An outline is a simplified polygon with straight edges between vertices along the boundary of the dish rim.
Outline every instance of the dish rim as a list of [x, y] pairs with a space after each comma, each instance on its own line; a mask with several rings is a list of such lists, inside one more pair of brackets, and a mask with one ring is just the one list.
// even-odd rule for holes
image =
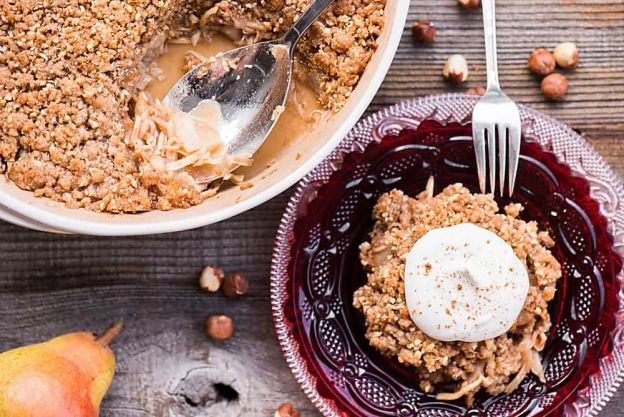
[[[387, 27], [389, 34], [386, 48], [377, 51], [379, 63], [360, 99], [351, 112], [339, 125], [329, 140], [309, 158], [279, 182], [231, 207], [212, 212], [201, 213], [190, 218], [180, 217], [157, 222], [126, 224], [113, 224], [106, 221], [106, 217], [125, 215], [102, 213], [102, 218], [96, 221], [75, 219], [71, 215], [72, 209], [63, 209], [63, 215], [50, 212], [43, 206], [35, 206], [7, 193], [0, 187], [0, 219], [38, 230], [44, 229], [57, 233], [70, 233], [103, 236], [135, 236], [175, 232], [193, 229], [220, 222], [249, 210], [269, 200], [289, 188], [317, 166], [344, 138], [364, 113], [375, 96], [386, 76], [397, 52], [408, 16], [409, 1], [395, 0], [392, 24]], [[4, 176], [0, 181], [9, 182]]]
[[[277, 233], [272, 256], [270, 282], [271, 302], [275, 328], [282, 352], [288, 365], [302, 389], [318, 410], [326, 417], [346, 417], [331, 399], [323, 397], [316, 388], [316, 379], [308, 370], [306, 360], [300, 355], [297, 341], [289, 330], [291, 326], [284, 314], [283, 305], [288, 299], [286, 285], [289, 279], [288, 266], [292, 258], [291, 253], [293, 227], [298, 219], [297, 210], [301, 200], [308, 195], [307, 191], [312, 181], [319, 182], [314, 176], [321, 173], [325, 178], [321, 181], [325, 184], [331, 173], [339, 169], [339, 165], [345, 154], [358, 150], [362, 151], [369, 142], [361, 143], [351, 132], [323, 162], [301, 180], [286, 207]], [[577, 397], [564, 411], [565, 417], [596, 417], [624, 381], [624, 270], [617, 275], [622, 288], [618, 294], [619, 308], [616, 314], [615, 328], [611, 333], [611, 339], [620, 338], [619, 343], [614, 343], [611, 353], [599, 359], [599, 372], [590, 376], [585, 386], [577, 390]], [[607, 163], [585, 139], [566, 125], [547, 115], [523, 105], [519, 105], [523, 119], [540, 119], [549, 126], [557, 129], [569, 137], [599, 164], [600, 178], [608, 183], [620, 199], [624, 199], [624, 184]], [[355, 126], [374, 126], [387, 117], [404, 114], [406, 109], [429, 104], [434, 105], [437, 101], [462, 100], [476, 104], [478, 96], [459, 93], [448, 93], [428, 96], [407, 100], [385, 108], [362, 120]], [[619, 208], [609, 216], [604, 213], [603, 200], [595, 197], [600, 191], [592, 188], [589, 195], [600, 203], [602, 214], [607, 220], [611, 229], [619, 223], [620, 228], [624, 228], [624, 207]], [[613, 250], [622, 256], [624, 250], [623, 246], [624, 232], [621, 230], [620, 239], [613, 233], [614, 242]], [[574, 174], [587, 178], [584, 172], [580, 172], [572, 167], [568, 160], [555, 150], [551, 150], [563, 163], [569, 166]], [[599, 381], [606, 374], [610, 374], [609, 380]], [[447, 121], [465, 122], [465, 120], [452, 119]]]

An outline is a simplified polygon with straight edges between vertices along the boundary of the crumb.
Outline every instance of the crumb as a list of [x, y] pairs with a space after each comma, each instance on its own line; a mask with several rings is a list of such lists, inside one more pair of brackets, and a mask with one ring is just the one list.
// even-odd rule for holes
[[272, 121], [277, 121], [281, 115], [282, 115], [285, 110], [285, 107], [282, 105], [280, 105], [276, 107], [273, 112], [271, 118]]
[[184, 55], [184, 64], [182, 69], [184, 73], [185, 73], [198, 66], [203, 63], [208, 62], [208, 59], [202, 55], [194, 51], [190, 51]]
[[277, 168], [272, 168], [268, 173], [264, 174], [261, 178], [261, 180], [263, 180], [267, 178], [277, 172]]

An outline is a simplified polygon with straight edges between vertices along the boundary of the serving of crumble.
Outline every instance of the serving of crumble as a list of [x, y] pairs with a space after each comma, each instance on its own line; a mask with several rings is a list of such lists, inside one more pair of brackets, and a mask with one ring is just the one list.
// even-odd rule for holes
[[[453, 184], [434, 197], [431, 187], [413, 199], [397, 190], [384, 194], [378, 201], [373, 212], [375, 224], [369, 240], [360, 245], [361, 262], [368, 273], [368, 282], [354, 293], [354, 306], [364, 315], [367, 339], [374, 348], [412, 368], [419, 377], [421, 390], [437, 394], [437, 399], [450, 400], [462, 398], [470, 405], [475, 395], [482, 390], [491, 395], [510, 392], [517, 388], [527, 374], [533, 373], [543, 380], [543, 373], [539, 352], [543, 350], [551, 323], [547, 305], [555, 295], [556, 282], [562, 276], [561, 267], [549, 249], [555, 245], [548, 233], [539, 230], [536, 222], [526, 222], [518, 218], [523, 206], [519, 204], [509, 204], [502, 213], [491, 195], [473, 194], [460, 184]], [[418, 328], [410, 317], [404, 284], [407, 257], [414, 244], [431, 231], [461, 224], [472, 224], [493, 233], [506, 242], [526, 269], [529, 280], [528, 294], [520, 313], [508, 331], [496, 337], [474, 342], [436, 340]]]

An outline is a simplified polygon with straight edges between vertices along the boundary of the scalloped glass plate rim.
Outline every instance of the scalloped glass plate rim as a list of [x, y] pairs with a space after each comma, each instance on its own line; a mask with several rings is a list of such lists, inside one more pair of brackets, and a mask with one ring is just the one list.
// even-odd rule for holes
[[[312, 182], [326, 182], [334, 171], [338, 170], [343, 156], [347, 153], [362, 150], [371, 140], [360, 141], [355, 132], [363, 130], [372, 130], [382, 121], [391, 115], [411, 119], [420, 113], [419, 120], [414, 119], [415, 125], [428, 118], [444, 122], [457, 122], [464, 123], [470, 120], [471, 110], [479, 96], [453, 93], [428, 96], [405, 101], [383, 109], [359, 122], [326, 159], [300, 181], [286, 208], [277, 233], [272, 257], [270, 289], [274, 322], [281, 349], [292, 372], [306, 395], [324, 416], [342, 416], [333, 401], [320, 395], [317, 391], [315, 377], [308, 371], [305, 359], [300, 354], [283, 313], [283, 305], [287, 299], [285, 286], [288, 280], [287, 268], [290, 261], [290, 250], [293, 226], [298, 218], [297, 207]], [[624, 208], [618, 203], [624, 200], [624, 185], [607, 163], [584, 138], [564, 124], [538, 111], [519, 105], [523, 123], [553, 130], [567, 140], [544, 139], [540, 136], [533, 138], [572, 169], [573, 173], [587, 179], [591, 185], [591, 197], [600, 203], [603, 215], [607, 219], [617, 253], [622, 255], [624, 248]], [[624, 337], [624, 311], [623, 290], [620, 290], [615, 328], [611, 334], [613, 345], [612, 352], [600, 359], [600, 372], [592, 376], [586, 385], [579, 390], [577, 397], [566, 409], [565, 416], [596, 416], [611, 398], [624, 380], [624, 341], [616, 339]], [[579, 157], [571, 160], [569, 150], [575, 150]], [[624, 271], [617, 275], [620, 283], [624, 284]], [[591, 164], [591, 173], [586, 167]], [[453, 107], [450, 111], [443, 107]], [[608, 201], [615, 196], [616, 201]]]

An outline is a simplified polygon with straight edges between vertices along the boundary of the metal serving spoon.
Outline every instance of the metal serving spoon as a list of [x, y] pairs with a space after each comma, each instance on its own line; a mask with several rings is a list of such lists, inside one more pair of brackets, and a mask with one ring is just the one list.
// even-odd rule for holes
[[334, 0], [315, 0], [294, 25], [282, 38], [239, 48], [220, 55], [192, 69], [175, 84], [165, 98], [168, 104], [185, 112], [190, 112], [202, 101], [208, 99], [215, 100], [220, 104], [223, 115], [222, 137], [227, 154], [250, 157], [259, 149], [274, 126], [286, 101], [292, 77], [292, 60], [295, 46], [303, 34]]

